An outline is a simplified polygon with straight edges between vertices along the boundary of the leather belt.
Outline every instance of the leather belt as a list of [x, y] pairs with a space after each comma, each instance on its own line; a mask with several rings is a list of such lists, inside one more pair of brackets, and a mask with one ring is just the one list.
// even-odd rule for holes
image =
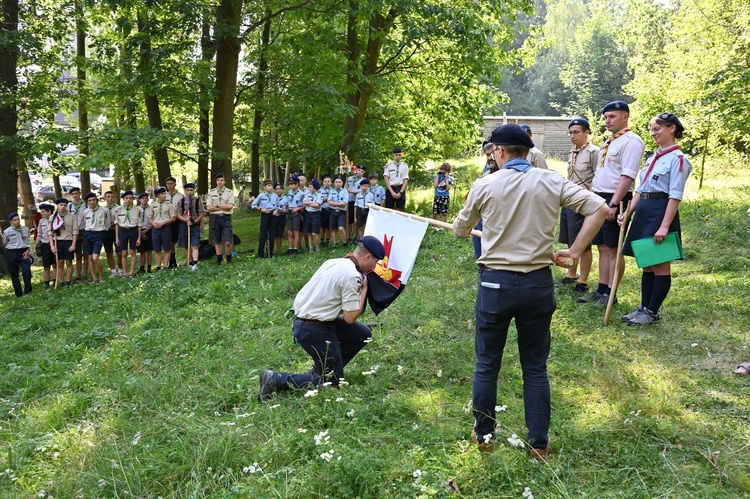
[[663, 198], [667, 198], [670, 196], [666, 193], [662, 192], [653, 192], [649, 193], [640, 193], [640, 198], [643, 199], [652, 199]]

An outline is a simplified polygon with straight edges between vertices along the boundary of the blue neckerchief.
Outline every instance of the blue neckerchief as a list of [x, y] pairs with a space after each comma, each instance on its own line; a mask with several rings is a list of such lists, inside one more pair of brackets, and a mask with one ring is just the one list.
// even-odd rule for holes
[[532, 166], [526, 159], [520, 158], [514, 158], [503, 165], [503, 169], [514, 169], [521, 172], [525, 172], [532, 168]]

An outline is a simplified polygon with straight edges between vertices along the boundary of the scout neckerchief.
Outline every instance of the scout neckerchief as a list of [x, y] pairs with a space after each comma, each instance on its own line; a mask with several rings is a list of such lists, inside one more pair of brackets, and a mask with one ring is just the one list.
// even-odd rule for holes
[[613, 134], [609, 137], [600, 151], [601, 158], [599, 168], [604, 166], [607, 153], [609, 147], [612, 142], [631, 130], [627, 127]]
[[158, 201], [159, 205], [159, 214], [160, 220], [162, 217], [162, 212], [163, 204], [167, 203], [166, 202], [166, 200], [164, 201]]
[[578, 155], [581, 151], [585, 149], [591, 144], [588, 140], [586, 143], [579, 148], [572, 148], [572, 160], [569, 166], [568, 177], [569, 180], [573, 180], [573, 176], [574, 174], [584, 187], [588, 190], [590, 186], [586, 185], [581, 177], [576, 170], [575, 167], [577, 160]]
[[106, 207], [108, 210], [108, 214], [110, 221], [110, 222], [114, 222], [114, 220], [112, 214], [112, 210], [118, 205], [113, 204], [111, 205], [107, 205]]
[[135, 206], [131, 205], [129, 209], [126, 205], [122, 205], [125, 210], [125, 220], [126, 222], [130, 222], [130, 218], [129, 214], [130, 210], [131, 209]]
[[526, 159], [520, 158], [514, 158], [509, 161], [503, 165], [503, 169], [514, 169], [520, 172], [526, 172], [533, 167]]
[[346, 258], [353, 262], [357, 271], [361, 274], [363, 274], [363, 273], [360, 269], [358, 260], [356, 258], [353, 254], [353, 253], [350, 252], [346, 254], [344, 258]]
[[[679, 149], [679, 146], [676, 144], [665, 149], [658, 150], [653, 157], [651, 162], [644, 176], [644, 183], [649, 180], [649, 175], [653, 168], [657, 160], [667, 154]], [[684, 161], [683, 156], [679, 156], [679, 163], [680, 161], [679, 170], [683, 172]]]
[[79, 203], [71, 202], [71, 205], [75, 208], [76, 212], [79, 211], [79, 210], [84, 203], [84, 202], [82, 199]]

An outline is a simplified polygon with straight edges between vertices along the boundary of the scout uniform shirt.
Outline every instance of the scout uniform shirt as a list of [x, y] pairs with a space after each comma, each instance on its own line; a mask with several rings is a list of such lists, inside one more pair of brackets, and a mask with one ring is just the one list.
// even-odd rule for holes
[[[206, 212], [201, 199], [198, 195], [193, 195], [191, 201], [192, 207], [188, 208], [191, 210], [191, 217], [194, 223], [201, 214]], [[186, 206], [187, 206], [188, 198], [183, 195], [183, 199], [176, 208], [177, 215], [185, 216]]]
[[611, 141], [610, 145], [605, 144], [599, 152], [599, 164], [596, 170], [591, 191], [598, 193], [614, 193], [622, 175], [635, 179], [640, 168], [645, 147], [641, 138], [632, 131], [629, 131]]
[[587, 142], [580, 150], [572, 149], [569, 155], [568, 164], [568, 179], [587, 190], [591, 190], [593, 180], [599, 160], [599, 147], [593, 145]]
[[357, 270], [354, 263], [348, 258], [326, 260], [307, 283], [297, 294], [293, 304], [293, 309], [296, 316], [302, 319], [329, 322], [336, 320], [342, 311], [355, 311], [360, 309], [360, 292], [362, 284], [362, 276]]
[[384, 176], [388, 178], [389, 184], [392, 187], [396, 187], [402, 185], [405, 179], [409, 179], [408, 166], [404, 161], [397, 163], [391, 159], [386, 165], [384, 173]]
[[333, 189], [332, 187], [327, 188], [325, 187], [321, 187], [318, 192], [321, 194], [322, 200], [321, 209], [329, 209], [331, 208], [328, 202], [330, 195], [330, 194]]
[[255, 199], [251, 205], [251, 209], [256, 209], [272, 211], [276, 210], [278, 206], [278, 195], [274, 192], [270, 193], [262, 192]]
[[84, 210], [88, 207], [84, 200], [81, 200], [77, 205], [72, 201], [68, 204], [67, 211], [75, 216], [78, 222], [78, 227], [79, 231], [85, 230], [85, 221]]
[[108, 211], [105, 207], [98, 205], [93, 210], [89, 207], [84, 209], [85, 225], [85, 231], [102, 232], [110, 230], [111, 223]]
[[50, 244], [50, 235], [51, 229], [50, 218], [43, 218], [39, 222], [35, 239], [39, 238], [43, 244]]
[[548, 168], [544, 154], [538, 147], [532, 147], [526, 159], [534, 167], [544, 169], [548, 169]]
[[3, 231], [3, 244], [6, 249], [29, 249], [30, 235], [28, 227], [22, 226], [16, 228], [11, 225]]
[[303, 197], [304, 195], [302, 191], [298, 189], [295, 191], [290, 188], [288, 196], [289, 199], [288, 208], [290, 211], [295, 208], [302, 206]]
[[125, 205], [122, 205], [118, 211], [115, 222], [121, 228], [125, 229], [136, 228], [140, 223], [140, 213], [139, 207], [134, 204], [128, 209]]
[[367, 191], [369, 192], [365, 193], [361, 192], [357, 194], [355, 202], [355, 206], [364, 210], [368, 210], [369, 208], [368, 203], [374, 203], [374, 198], [371, 192]]
[[[235, 197], [233, 191], [230, 189], [225, 187], [220, 191], [216, 188], [212, 188], [209, 192], [207, 198], [207, 206], [217, 206], [221, 204], [230, 204], [234, 205], [235, 201]], [[229, 210], [223, 210], [208, 212], [212, 215], [232, 215], [233, 208]]]
[[305, 205], [305, 211], [310, 212], [317, 212], [321, 211], [322, 198], [322, 194], [319, 192], [314, 193], [308, 190], [307, 194], [305, 195], [304, 200], [310, 202], [318, 203], [319, 205], [318, 207], [314, 207], [309, 205]]
[[285, 216], [284, 210], [285, 211], [288, 209], [289, 199], [287, 195], [282, 194], [281, 197], [277, 195], [278, 199], [277, 209], [274, 213], [275, 216]]
[[[338, 203], [348, 203], [349, 194], [343, 187], [338, 190], [333, 187], [329, 195], [329, 200]], [[337, 211], [346, 211], [347, 207], [345, 206], [330, 206], [331, 209]]]
[[74, 235], [78, 235], [79, 233], [78, 220], [74, 214], [68, 211], [66, 211], [65, 215], [60, 215], [59, 211], [55, 216], [62, 219], [63, 223], [58, 230], [56, 238], [59, 241], [72, 241]]
[[166, 200], [162, 202], [156, 199], [151, 205], [151, 222], [155, 223], [158, 222], [164, 222], [168, 220], [173, 217], [176, 217], [176, 211], [174, 207], [171, 203]]
[[143, 234], [152, 227], [149, 219], [152, 215], [151, 211], [151, 207], [149, 206], [144, 207], [139, 204], [138, 208], [139, 210], [139, 214], [140, 218], [139, 218], [142, 231]]
[[383, 201], [386, 197], [385, 188], [379, 184], [374, 187], [370, 186], [368, 192], [372, 193], [373, 197], [373, 203], [379, 206], [382, 205]]
[[[347, 191], [349, 189], [360, 191], [361, 187], [359, 183], [363, 178], [352, 175], [347, 178], [346, 187]], [[351, 202], [355, 201], [357, 193], [348, 193], [348, 201]]]
[[184, 199], [184, 195], [179, 192], [180, 191], [175, 190], [174, 194], [171, 194], [168, 190], [166, 193], [166, 200], [170, 202], [175, 208], [176, 211], [181, 203], [181, 200]]
[[114, 225], [117, 223], [120, 206], [116, 204], [110, 205], [105, 205], [110, 221], [110, 230], [114, 230]]
[[667, 193], [670, 199], [682, 200], [685, 185], [693, 166], [680, 150], [677, 145], [672, 147], [657, 151], [655, 155], [648, 158], [640, 174], [640, 184], [635, 192], [642, 193]]

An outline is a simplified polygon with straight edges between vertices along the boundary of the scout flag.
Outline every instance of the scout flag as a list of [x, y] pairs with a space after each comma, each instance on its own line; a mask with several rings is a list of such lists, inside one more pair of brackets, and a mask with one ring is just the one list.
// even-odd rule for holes
[[61, 217], [59, 213], [55, 213], [55, 215], [52, 220], [51, 226], [53, 231], [57, 231], [64, 225], [64, 221], [62, 217]]
[[423, 218], [418, 220], [379, 209], [371, 208], [367, 219], [364, 235], [374, 236], [383, 243], [386, 251], [386, 257], [378, 263], [373, 271], [367, 274], [368, 284], [368, 302], [374, 313], [378, 314], [392, 303], [404, 289], [414, 265], [417, 254], [428, 224]]

